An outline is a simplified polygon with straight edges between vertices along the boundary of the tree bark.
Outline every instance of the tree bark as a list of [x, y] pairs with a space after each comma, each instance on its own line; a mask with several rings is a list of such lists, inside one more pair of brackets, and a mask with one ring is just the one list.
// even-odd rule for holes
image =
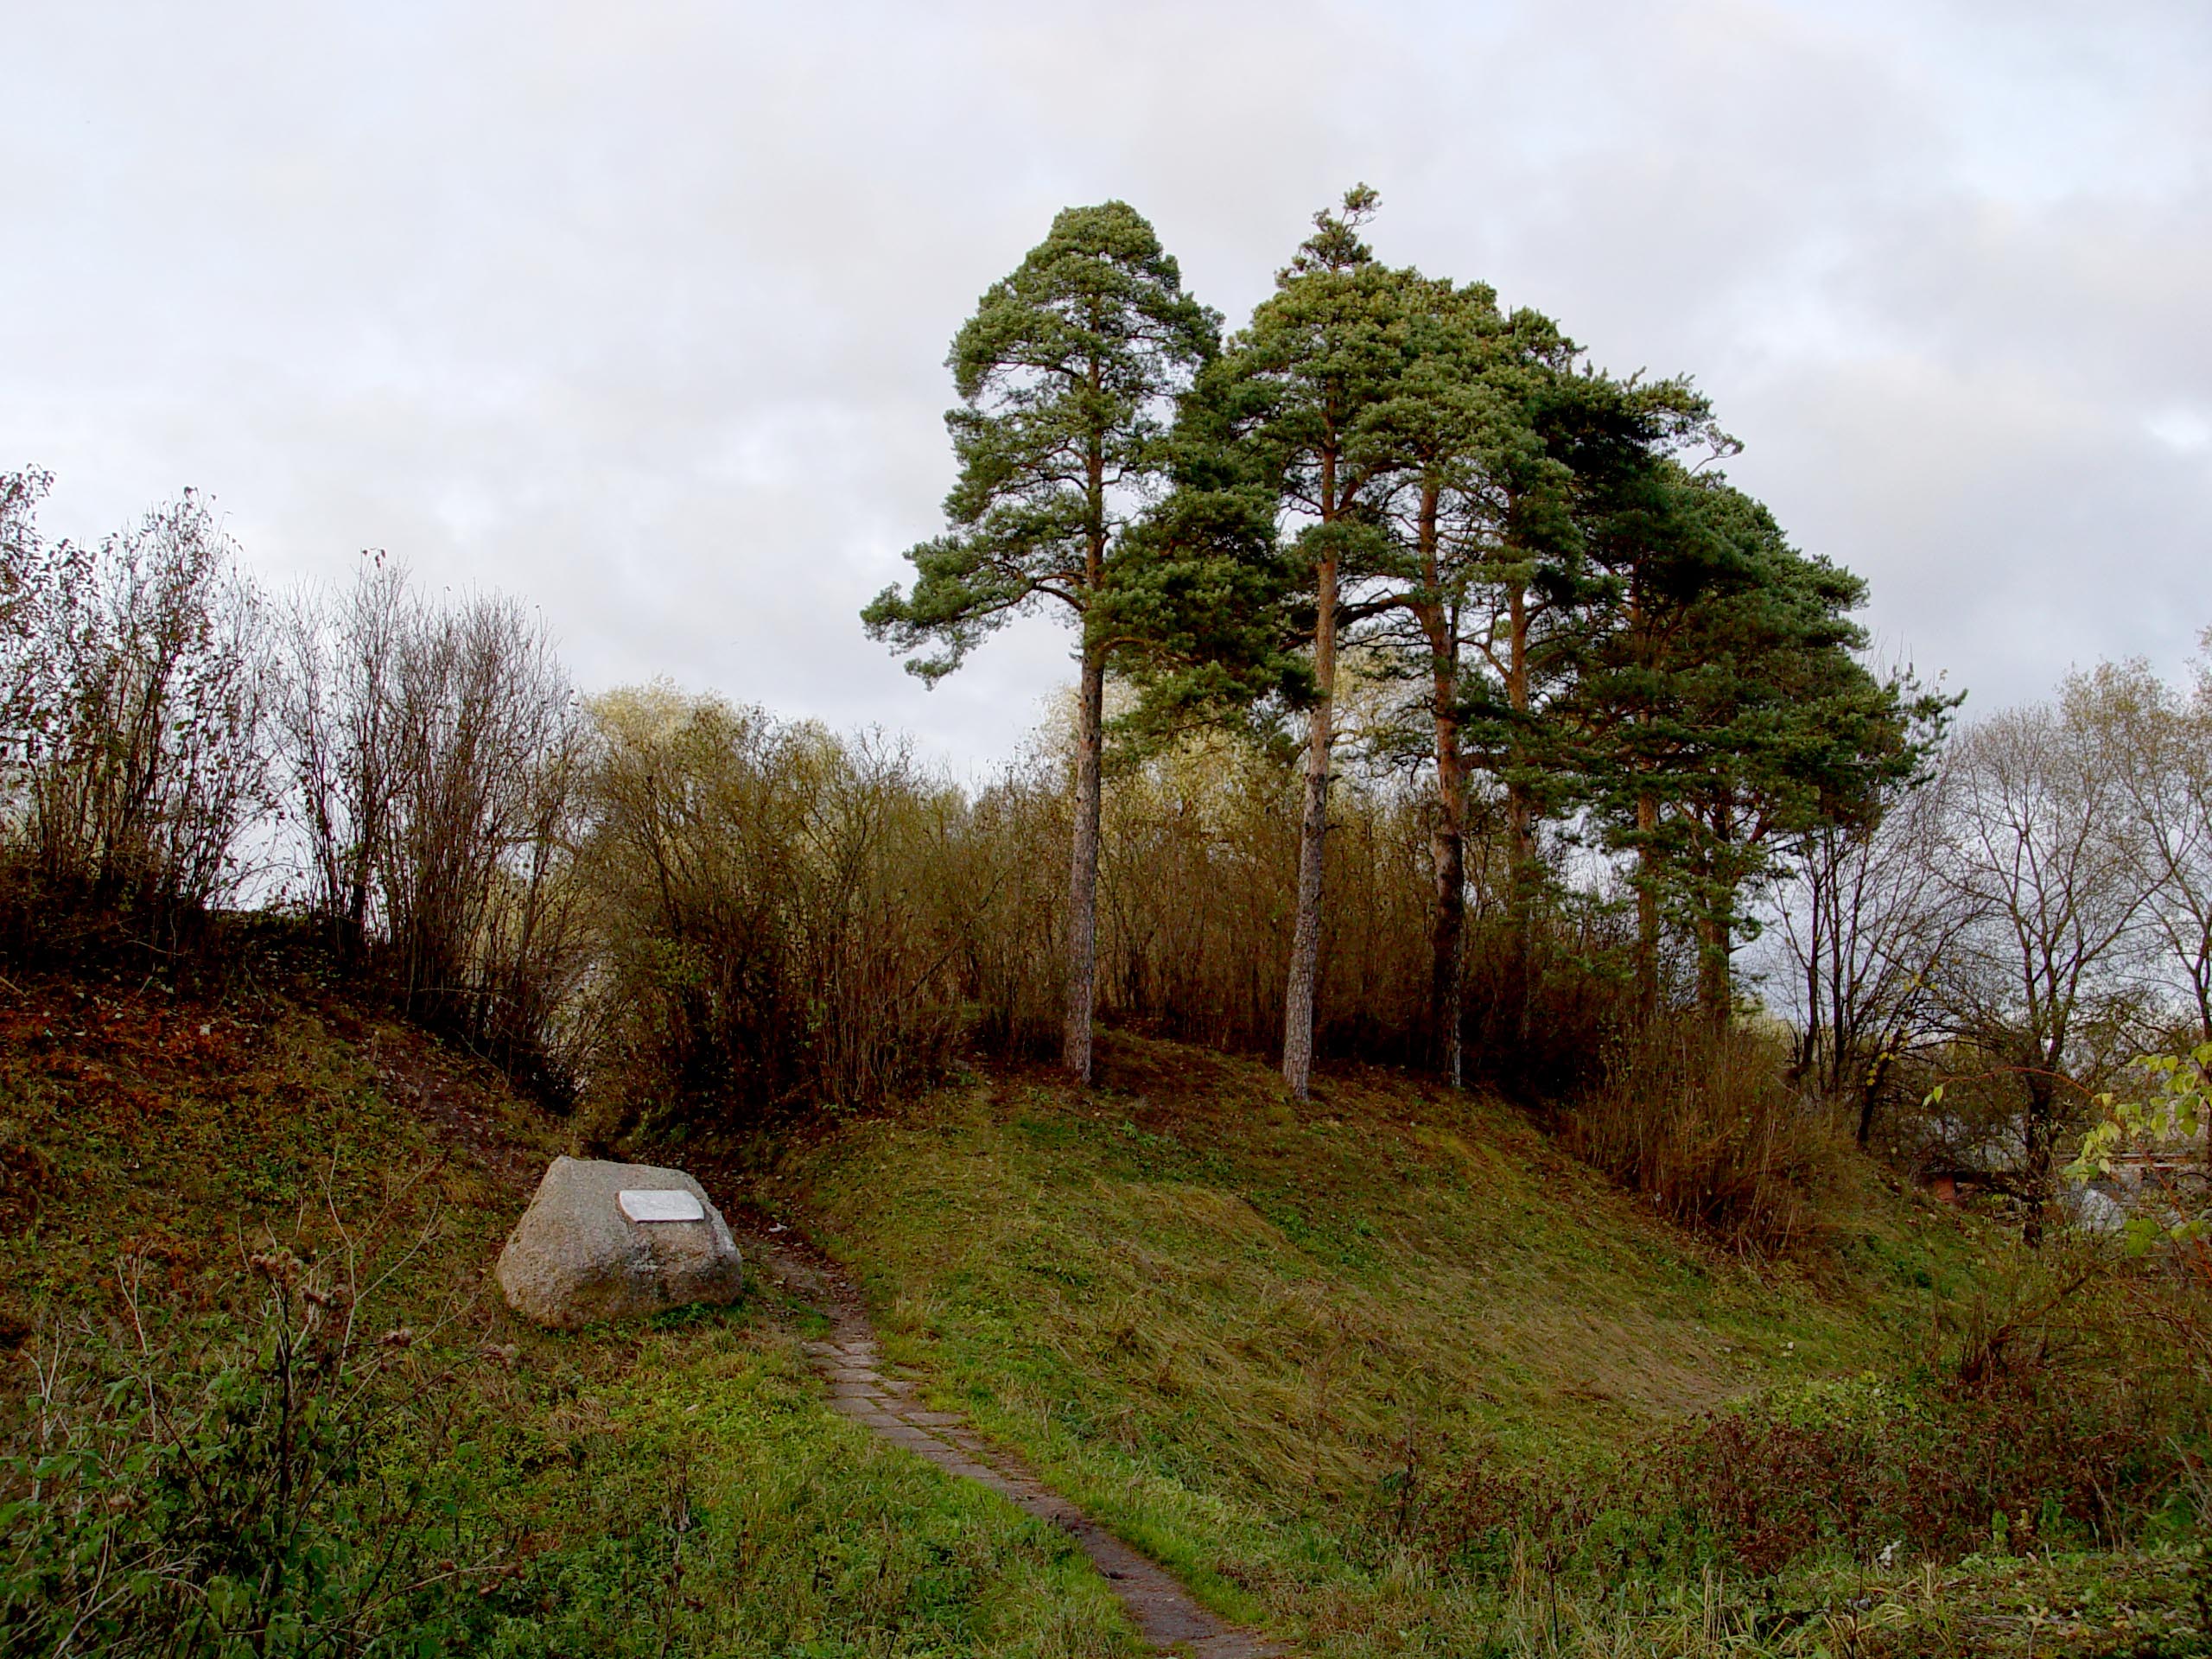
[[[1464, 996], [1465, 845], [1461, 814], [1440, 800], [1438, 824], [1432, 836], [1434, 890], [1432, 924], [1432, 967], [1431, 1006], [1436, 1070], [1454, 1089], [1464, 1085], [1462, 1017]], [[1457, 794], [1465, 789], [1460, 779], [1440, 779], [1440, 798], [1448, 790]]]
[[1728, 969], [1730, 950], [1727, 925], [1723, 918], [1710, 914], [1700, 917], [1695, 926], [1699, 940], [1698, 998], [1700, 1011], [1707, 1020], [1717, 1025], [1726, 1020], [1730, 1007], [1731, 989]]
[[1512, 1029], [1517, 1040], [1525, 1040], [1529, 1024], [1535, 901], [1539, 883], [1535, 843], [1535, 811], [1533, 793], [1525, 779], [1524, 729], [1531, 709], [1530, 629], [1526, 586], [1516, 582], [1509, 591], [1510, 652], [1505, 688], [1516, 725], [1510, 755], [1510, 773], [1506, 786], [1509, 837], [1509, 969], [1507, 995]]
[[1660, 927], [1657, 889], [1657, 856], [1651, 840], [1657, 828], [1658, 808], [1656, 798], [1648, 791], [1638, 795], [1637, 808], [1639, 875], [1637, 885], [1637, 933], [1636, 984], [1638, 1013], [1646, 1022], [1655, 1018], [1658, 1011]]
[[1438, 560], [1440, 486], [1432, 480], [1423, 485], [1418, 531], [1425, 594], [1415, 608], [1431, 652], [1436, 794], [1431, 822], [1432, 872], [1430, 1022], [1433, 1066], [1455, 1089], [1464, 1083], [1462, 1035], [1465, 771], [1458, 720], [1458, 651], [1450, 613], [1442, 596]]
[[[1637, 800], [1637, 823], [1638, 834], [1637, 893], [1637, 940], [1635, 961], [1636, 1003], [1640, 1020], [1648, 1024], [1656, 1018], [1659, 1003], [1659, 957], [1661, 933], [1658, 893], [1659, 864], [1655, 840], [1659, 821], [1658, 798], [1649, 787], [1640, 789]], [[1643, 578], [1640, 563], [1629, 586], [1628, 625], [1641, 662], [1648, 670], [1654, 652], [1644, 629]], [[1653, 763], [1648, 755], [1640, 763], [1648, 770]]]
[[[1084, 632], [1077, 718], [1076, 794], [1070, 878], [1070, 957], [1063, 1049], [1064, 1067], [1077, 1083], [1090, 1084], [1093, 1069], [1093, 1023], [1096, 982], [1096, 904], [1101, 819], [1104, 653], [1090, 636], [1088, 613], [1077, 617]], [[1093, 431], [1087, 444], [1087, 494], [1086, 594], [1095, 598], [1103, 585], [1106, 542], [1103, 440], [1102, 433]], [[1093, 359], [1088, 376], [1094, 397], [1101, 387], [1101, 365]]]
[[1839, 1096], [1841, 1067], [1823, 1041], [1824, 1017], [1822, 976], [1823, 956], [1827, 947], [1827, 916], [1833, 897], [1836, 872], [1829, 840], [1823, 833], [1808, 844], [1804, 857], [1807, 902], [1807, 941], [1804, 952], [1805, 1023], [1796, 1045], [1793, 1077], [1800, 1080], [1809, 1075], [1831, 1100]]
[[1083, 654], [1077, 715], [1075, 804], [1070, 886], [1070, 961], [1063, 1052], [1065, 1069], [1078, 1082], [1088, 1084], [1093, 1076], [1092, 1030], [1096, 978], [1096, 901], [1101, 825], [1104, 665], [1101, 652], [1086, 643]]
[[[1717, 909], [1708, 903], [1695, 925], [1699, 941], [1698, 997], [1700, 1013], [1715, 1025], [1725, 1023], [1732, 1008], [1732, 918], [1735, 888], [1732, 882], [1721, 895]], [[1732, 845], [1733, 813], [1725, 800], [1718, 808], [1713, 827], [1716, 866], [1725, 871], [1728, 849]]]
[[1885, 1046], [1885, 1052], [1875, 1058], [1859, 1080], [1859, 1105], [1855, 1130], [1856, 1143], [1862, 1150], [1867, 1147], [1882, 1087], [1892, 1064], [1891, 1053]]
[[1319, 603], [1314, 642], [1314, 661], [1318, 697], [1311, 713], [1306, 765], [1295, 915], [1287, 992], [1282, 1075], [1293, 1096], [1303, 1099], [1309, 1092], [1313, 1058], [1315, 998], [1333, 721], [1332, 701], [1336, 649], [1337, 564], [1333, 552], [1320, 562], [1318, 573]]

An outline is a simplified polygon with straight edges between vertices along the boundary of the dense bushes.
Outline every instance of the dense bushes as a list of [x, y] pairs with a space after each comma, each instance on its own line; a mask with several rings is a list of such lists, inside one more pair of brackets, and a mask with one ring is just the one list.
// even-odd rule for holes
[[[1014, 1053], [1045, 1053], [1057, 1037], [1067, 899], [1060, 861], [1071, 807], [1065, 768], [1050, 753], [1034, 755], [970, 797], [929, 776], [880, 739], [850, 742], [753, 710], [657, 690], [613, 694], [591, 704], [595, 746], [581, 793], [584, 833], [574, 877], [592, 896], [597, 988], [584, 999], [601, 1033], [601, 1087], [756, 1114], [804, 1102], [864, 1102], [941, 1070], [963, 1040]], [[1109, 1018], [1217, 1047], [1264, 1052], [1280, 1041], [1281, 989], [1289, 949], [1288, 888], [1296, 858], [1294, 772], [1260, 747], [1211, 736], [1127, 764], [1107, 802], [1102, 840], [1099, 1005]], [[1325, 938], [1320, 1033], [1334, 1052], [1402, 1061], [1420, 1052], [1426, 1014], [1423, 834], [1415, 804], [1385, 779], [1351, 779], [1338, 795], [1336, 861], [1340, 897]]]
[[[1261, 745], [1212, 733], [1122, 764], [1103, 812], [1099, 940], [1101, 1009], [1109, 1017], [1160, 1034], [1235, 1052], [1273, 1052], [1281, 1042], [1282, 987], [1288, 970], [1300, 778], [1292, 760]], [[1429, 804], [1424, 793], [1389, 766], [1344, 764], [1332, 793], [1328, 888], [1321, 937], [1315, 1030], [1321, 1053], [1416, 1065], [1432, 1051], [1428, 997]], [[1591, 895], [1555, 893], [1537, 912], [1522, 1001], [1508, 982], [1516, 963], [1506, 914], [1507, 877], [1503, 838], [1471, 840], [1461, 1017], [1471, 1075], [1531, 1093], [1570, 1090], [1593, 1075], [1600, 1037], [1630, 1014], [1624, 982], [1603, 960], [1624, 934], [1622, 909]], [[984, 793], [992, 840], [1036, 867], [1057, 854], [1069, 809], [1065, 766], [1049, 754], [1034, 760]], [[1057, 920], [1065, 909], [1057, 870], [1033, 867], [1023, 906]], [[1029, 977], [1050, 982], [1058, 971], [1049, 934], [1033, 937]], [[1044, 1006], [1029, 1016], [1040, 1039], [1058, 1009]]]
[[588, 968], [582, 892], [569, 877], [588, 732], [545, 628], [518, 601], [480, 594], [440, 608], [410, 593], [404, 571], [379, 562], [366, 567], [346, 594], [299, 597], [283, 617], [283, 699], [270, 743], [289, 775], [293, 830], [281, 842], [287, 887], [341, 952], [372, 962], [410, 1014], [493, 1058], [556, 1102], [574, 1095], [589, 1050], [572, 1003]]
[[905, 754], [877, 743], [844, 744], [816, 727], [779, 724], [761, 713], [658, 690], [613, 694], [593, 705], [595, 744], [579, 800], [585, 828], [572, 878], [592, 897], [598, 981], [582, 999], [602, 1031], [603, 1087], [655, 1103], [766, 1117], [803, 1103], [866, 1101], [943, 1069], [964, 1030], [962, 944], [994, 923], [994, 894], [963, 893], [961, 880], [971, 818], [959, 793], [920, 775]]
[[1832, 1112], [1789, 1084], [1779, 1046], [1771, 1036], [1745, 1027], [1662, 1021], [1618, 1029], [1605, 1045], [1602, 1076], [1564, 1114], [1565, 1139], [1582, 1158], [1611, 1173], [1674, 1218], [1740, 1245], [1767, 1250], [1783, 1249], [1802, 1236], [1814, 1222], [1809, 1189], [1841, 1149], [1841, 1133]]
[[[43, 480], [8, 480], [9, 702], [23, 746], [3, 850], [18, 949], [55, 950], [87, 931], [176, 956], [189, 928], [226, 905], [290, 907], [350, 973], [378, 980], [412, 1016], [486, 1056], [556, 1105], [590, 1096], [600, 1123], [750, 1127], [811, 1107], [873, 1101], [944, 1073], [963, 1046], [1041, 1053], [1058, 1034], [1065, 965], [1073, 765], [1052, 739], [979, 789], [956, 788], [880, 737], [850, 739], [663, 687], [579, 698], [540, 623], [518, 601], [485, 594], [429, 602], [396, 565], [370, 557], [348, 588], [269, 604], [251, 592], [206, 505], [188, 496], [92, 554], [40, 540], [32, 515]], [[1226, 1049], [1274, 1051], [1290, 962], [1301, 782], [1291, 757], [1265, 741], [1212, 729], [1119, 756], [1102, 823], [1097, 1008], [1105, 1018]], [[1575, 1121], [1590, 1155], [1690, 1218], [1759, 1238], [1775, 1233], [1792, 1156], [1758, 1152], [1747, 1194], [1720, 1168], [1746, 1149], [1695, 1116], [1707, 1091], [1657, 1046], [1633, 1063], [1602, 1058], [1633, 1014], [1623, 966], [1640, 944], [1625, 906], [1565, 881], [1510, 899], [1512, 856], [1494, 781], [1477, 782], [1471, 807], [1459, 1016], [1471, 1075], [1554, 1099], [1609, 1078]], [[1314, 1027], [1320, 1052], [1408, 1065], [1437, 1054], [1430, 931], [1433, 803], [1387, 742], [1344, 744], [1332, 800]], [[1738, 1095], [1764, 1102], [1743, 1064]]]
[[[349, 588], [270, 604], [253, 594], [206, 505], [188, 496], [92, 553], [39, 539], [33, 517], [43, 478], [8, 479], [6, 650], [15, 782], [1, 854], [16, 954], [67, 952], [94, 935], [181, 966], [188, 932], [227, 906], [291, 908], [348, 972], [376, 979], [416, 1018], [487, 1057], [556, 1104], [593, 1095], [604, 1121], [753, 1124], [811, 1105], [870, 1101], [944, 1072], [961, 1046], [1041, 1053], [1058, 1034], [1065, 950], [1072, 767], [1049, 741], [979, 789], [955, 788], [881, 738], [851, 739], [662, 687], [578, 698], [539, 623], [517, 601], [483, 594], [429, 603], [396, 564], [369, 557]], [[1099, 1009], [1107, 1017], [1219, 1047], [1267, 1052], [1280, 1044], [1297, 853], [1295, 769], [1265, 743], [1204, 732], [1119, 760], [1103, 825]], [[1336, 791], [1316, 1027], [1322, 1052], [1404, 1063], [1430, 1052], [1428, 817], [1421, 790], [1383, 760], [1346, 765]], [[1502, 850], [1478, 836], [1470, 857], [1465, 1020], [1478, 1075], [1554, 1089], [1579, 1079], [1618, 999], [1591, 963], [1619, 931], [1605, 904], [1565, 899], [1539, 917], [1533, 982], [1506, 940]]]

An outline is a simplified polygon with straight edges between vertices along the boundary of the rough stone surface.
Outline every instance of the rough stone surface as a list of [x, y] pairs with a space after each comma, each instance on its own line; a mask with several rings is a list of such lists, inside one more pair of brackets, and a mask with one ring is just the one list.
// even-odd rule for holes
[[[542, 1325], [570, 1329], [699, 1302], [725, 1304], [738, 1296], [742, 1284], [741, 1258], [723, 1218], [696, 1181], [681, 1171], [640, 1165], [560, 1157], [552, 1163], [499, 1258], [496, 1274], [510, 1307]], [[622, 1212], [617, 1195], [625, 1190], [683, 1190], [699, 1199], [705, 1218], [696, 1222], [632, 1222]]]

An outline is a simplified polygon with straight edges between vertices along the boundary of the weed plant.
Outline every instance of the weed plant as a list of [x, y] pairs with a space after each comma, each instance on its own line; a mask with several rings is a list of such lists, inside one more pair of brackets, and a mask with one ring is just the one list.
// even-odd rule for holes
[[119, 1266], [132, 1344], [112, 1344], [93, 1328], [51, 1327], [29, 1357], [36, 1386], [0, 1465], [0, 1634], [22, 1652], [315, 1653], [350, 1651], [396, 1628], [436, 1636], [456, 1628], [456, 1592], [489, 1582], [495, 1565], [451, 1470], [450, 1416], [437, 1402], [458, 1385], [448, 1357], [422, 1364], [414, 1327], [367, 1327], [354, 1257], [311, 1263], [278, 1247], [252, 1255], [253, 1306], [236, 1323], [218, 1318], [157, 1341], [149, 1333], [142, 1260]]

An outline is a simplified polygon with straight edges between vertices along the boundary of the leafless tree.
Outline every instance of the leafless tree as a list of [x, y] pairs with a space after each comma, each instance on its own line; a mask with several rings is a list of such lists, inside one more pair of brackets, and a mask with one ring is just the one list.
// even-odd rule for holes
[[28, 760], [52, 730], [66, 697], [65, 654], [54, 647], [73, 633], [73, 621], [90, 603], [92, 563], [91, 552], [69, 541], [48, 542], [36, 527], [36, 509], [51, 486], [51, 474], [37, 469], [0, 474], [0, 724], [3, 724], [9, 762]]
[[391, 958], [404, 1000], [411, 1010], [512, 1064], [529, 1060], [550, 1039], [569, 976], [579, 973], [576, 896], [564, 880], [584, 740], [577, 702], [545, 627], [518, 601], [480, 594], [449, 609], [415, 611], [401, 626], [389, 713], [389, 793], [373, 846]]
[[1794, 887], [1777, 905], [1780, 930], [1802, 1001], [1796, 1068], [1824, 1097], [1853, 1110], [1858, 1144], [1868, 1144], [1878, 1108], [1904, 1055], [1936, 1033], [1937, 972], [1951, 944], [1975, 913], [1965, 892], [1944, 878], [1938, 855], [1942, 826], [1942, 792], [1900, 788], [1872, 823], [1825, 826], [1807, 837], [1799, 850]]
[[398, 678], [402, 645], [410, 633], [426, 626], [403, 566], [370, 554], [352, 586], [336, 597], [312, 591], [297, 595], [279, 618], [278, 630], [283, 671], [277, 715], [317, 913], [327, 922], [340, 949], [358, 958], [365, 946], [375, 891], [376, 861], [399, 781], [397, 770]]
[[1966, 730], [1954, 747], [1936, 785], [1945, 830], [1938, 855], [1941, 879], [1966, 918], [1940, 961], [1936, 982], [1950, 1030], [2017, 1079], [2023, 1100], [2018, 1131], [2024, 1239], [2039, 1243], [2054, 1193], [2054, 1147], [2063, 1090], [2084, 1082], [2080, 1073], [2101, 1057], [2093, 1038], [2126, 1008], [2138, 988], [2132, 947], [2152, 888], [2125, 831], [2131, 804], [2124, 783], [2094, 729], [2059, 708], [2037, 706], [2005, 712]]
[[2184, 692], [2163, 681], [2141, 660], [2107, 664], [2068, 680], [2062, 695], [2069, 720], [2093, 734], [2125, 791], [2126, 834], [2132, 852], [2152, 885], [2144, 918], [2170, 983], [2186, 997], [2193, 1031], [2185, 1046], [2212, 1040], [2212, 662], [2200, 662], [2193, 686]]
[[264, 605], [236, 569], [234, 549], [203, 501], [188, 491], [103, 546], [71, 576], [72, 590], [49, 596], [36, 646], [45, 658], [39, 753], [29, 773], [29, 834], [38, 868], [50, 892], [169, 926], [234, 892], [240, 877], [239, 835], [267, 807], [269, 642]]

